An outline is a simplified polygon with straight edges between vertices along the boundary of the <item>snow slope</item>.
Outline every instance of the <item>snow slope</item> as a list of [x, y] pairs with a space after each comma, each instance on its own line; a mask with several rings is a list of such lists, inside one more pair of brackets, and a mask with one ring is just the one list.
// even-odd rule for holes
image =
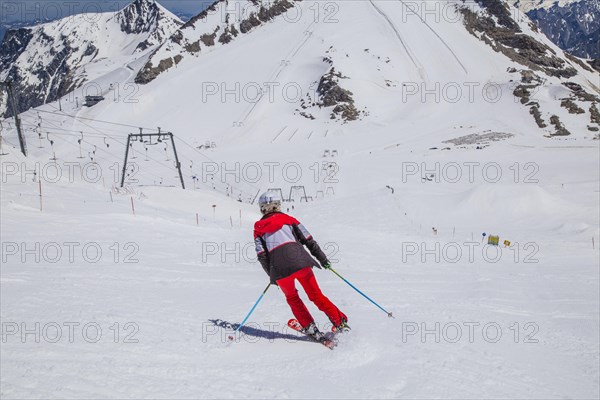
[[[20, 156], [14, 128], [3, 121], [1, 213], [2, 260], [0, 290], [2, 331], [0, 388], [3, 398], [595, 398], [600, 388], [599, 297], [600, 152], [593, 133], [587, 130], [589, 115], [571, 117], [555, 103], [567, 91], [560, 79], [548, 77], [535, 98], [548, 113], [558, 113], [573, 135], [549, 138], [512, 94], [520, 75], [507, 68], [524, 69], [467, 32], [462, 23], [408, 16], [405, 2], [338, 2], [339, 8], [325, 10], [320, 2], [295, 3], [302, 17], [294, 23], [279, 17], [231, 41], [189, 57], [132, 93], [117, 92], [136, 79], [130, 69], [115, 70], [107, 80], [121, 83], [104, 102], [87, 109], [65, 100], [62, 113], [54, 102], [22, 115], [30, 156]], [[333, 261], [336, 270], [396, 316], [392, 320], [328, 271], [314, 270], [325, 294], [348, 314], [353, 331], [332, 352], [285, 329], [291, 314], [279, 289], [271, 287], [234, 344], [224, 339], [248, 312], [268, 282], [253, 253], [252, 227], [259, 214], [252, 198], [270, 187], [296, 199], [283, 207], [305, 224]], [[352, 92], [360, 120], [330, 119], [333, 107], [301, 106], [332, 66], [342, 74], [338, 85]], [[140, 132], [173, 131], [187, 190], [179, 189], [171, 143], [132, 143], [126, 188], [118, 189], [127, 134]], [[574, 64], [579, 74], [571, 79], [591, 91], [598, 77]], [[471, 99], [466, 88], [456, 101], [435, 86], [450, 88], [477, 87]], [[482, 88], [492, 83], [504, 93], [492, 102]], [[484, 246], [483, 234], [500, 236], [501, 247]], [[318, 323], [326, 326], [326, 318], [309, 304]], [[274, 92], [251, 92], [268, 83]], [[299, 185], [313, 201], [301, 202]], [[527, 19], [518, 22], [529, 33]], [[39, 178], [43, 193], [40, 213]], [[290, 93], [299, 86], [301, 97]], [[303, 110], [316, 119], [300, 116]]]
[[[37, 211], [36, 183], [2, 183], [2, 242], [60, 244], [63, 254], [57, 263], [51, 246], [37, 263], [33, 256], [7, 255], [2, 268], [2, 321], [33, 329], [57, 322], [62, 328], [60, 340], [55, 344], [52, 324], [37, 344], [33, 336], [8, 335], [2, 346], [2, 389], [4, 397], [118, 398], [263, 398], [267, 397], [420, 398], [440, 397], [483, 398], [592, 398], [598, 390], [598, 250], [591, 250], [590, 236], [598, 237], [598, 148], [521, 150], [505, 143], [485, 153], [487, 160], [534, 160], [540, 166], [539, 185], [524, 183], [437, 184], [418, 180], [402, 184], [401, 178], [383, 174], [395, 160], [415, 157], [407, 150], [352, 153], [339, 159], [341, 172], [338, 190], [347, 194], [308, 204], [295, 203], [294, 215], [302, 220], [336, 261], [335, 268], [397, 316], [391, 320], [330, 273], [316, 271], [324, 292], [349, 315], [353, 330], [333, 353], [282, 328], [291, 315], [278, 288], [270, 289], [239, 342], [227, 346], [218, 320], [238, 324], [264, 287], [267, 278], [254, 260], [251, 234], [252, 220], [259, 218], [255, 208], [200, 191], [150, 187], [138, 189], [135, 199], [136, 216], [131, 216], [130, 197], [115, 195], [111, 203], [108, 189], [98, 185], [44, 183], [44, 212]], [[520, 253], [505, 249], [498, 261], [492, 249], [487, 257], [477, 247], [472, 262], [466, 253], [473, 232], [477, 244], [482, 231], [497, 233], [515, 243]], [[454, 254], [422, 256], [425, 249], [433, 249], [437, 246], [460, 246], [463, 253], [457, 263]], [[87, 243], [97, 243], [104, 255], [94, 264], [79, 251]], [[472, 152], [465, 151], [439, 159], [473, 163]], [[87, 323], [97, 323], [103, 333], [98, 343], [93, 326], [84, 339], [81, 328]], [[64, 242], [80, 243], [70, 262]], [[70, 344], [66, 322], [79, 322]], [[309, 307], [322, 325], [327, 321], [314, 307]], [[439, 332], [420, 337], [425, 328], [434, 331], [437, 323]], [[393, 197], [383, 184], [390, 184], [398, 190]], [[567, 154], [580, 158], [558, 163]], [[201, 214], [200, 227], [195, 224], [195, 212]], [[438, 236], [431, 235], [430, 225], [438, 228]], [[573, 162], [576, 173], [564, 171]], [[213, 218], [211, 204], [219, 205]], [[120, 249], [115, 262], [114, 244]], [[114, 329], [121, 335], [115, 344]], [[241, 227], [236, 217], [242, 211]]]

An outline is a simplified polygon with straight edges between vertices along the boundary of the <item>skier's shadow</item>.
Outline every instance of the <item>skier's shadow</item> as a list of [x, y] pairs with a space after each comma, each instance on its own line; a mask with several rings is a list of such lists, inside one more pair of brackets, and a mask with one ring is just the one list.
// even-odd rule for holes
[[[311, 339], [303, 335], [302, 336], [274, 331], [275, 330], [268, 330], [262, 329], [248, 325], [244, 325], [239, 331], [248, 336], [271, 340], [282, 339], [292, 341], [306, 341], [310, 343]], [[239, 326], [239, 324], [226, 321], [219, 319], [210, 319], [209, 322], [213, 323], [215, 326], [229, 331], [236, 330]]]

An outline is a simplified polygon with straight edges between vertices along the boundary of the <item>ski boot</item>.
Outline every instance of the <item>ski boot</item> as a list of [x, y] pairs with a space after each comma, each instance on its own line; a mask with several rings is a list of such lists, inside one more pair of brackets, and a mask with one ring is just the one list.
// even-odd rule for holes
[[332, 332], [336, 333], [346, 333], [350, 332], [351, 329], [347, 323], [347, 321], [346, 319], [342, 319], [341, 323], [338, 325], [334, 325], [332, 328]]
[[313, 321], [310, 325], [303, 329], [303, 333], [307, 335], [320, 342], [326, 339], [325, 334], [323, 333], [319, 330], [314, 322]]

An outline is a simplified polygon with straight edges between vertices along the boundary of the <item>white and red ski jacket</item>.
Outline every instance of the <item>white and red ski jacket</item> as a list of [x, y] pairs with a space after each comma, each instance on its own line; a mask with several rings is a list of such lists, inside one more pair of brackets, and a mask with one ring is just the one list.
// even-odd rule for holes
[[258, 259], [266, 273], [270, 276], [271, 282], [274, 283], [278, 280], [286, 277], [303, 268], [316, 266], [321, 267], [304, 249], [304, 245], [309, 249], [311, 254], [323, 265], [328, 262], [327, 257], [305, 227], [296, 219], [284, 213], [274, 212], [266, 215], [254, 224], [254, 241]]

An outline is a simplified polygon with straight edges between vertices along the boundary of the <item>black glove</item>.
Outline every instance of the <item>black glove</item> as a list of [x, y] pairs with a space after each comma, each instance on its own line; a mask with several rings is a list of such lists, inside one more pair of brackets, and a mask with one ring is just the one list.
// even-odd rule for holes
[[330, 269], [332, 267], [331, 263], [327, 260], [324, 264], [323, 262], [322, 268], [326, 269]]

